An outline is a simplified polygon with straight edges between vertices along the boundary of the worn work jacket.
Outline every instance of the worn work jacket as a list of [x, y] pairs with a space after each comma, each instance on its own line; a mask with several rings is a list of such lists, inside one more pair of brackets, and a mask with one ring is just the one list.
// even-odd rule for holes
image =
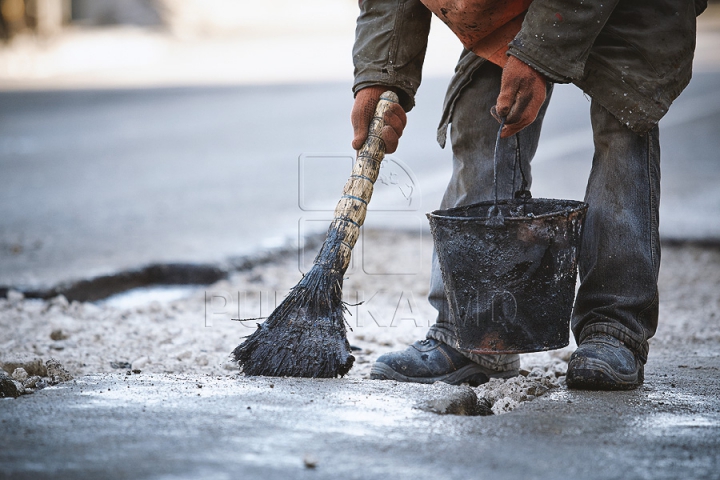
[[[534, 0], [528, 9], [520, 31], [511, 42], [508, 52], [544, 74], [549, 80], [559, 83], [574, 83], [608, 110], [620, 121], [636, 132], [642, 133], [654, 127], [690, 80], [696, 33], [696, 16], [706, 8], [707, 0]], [[432, 13], [419, 0], [362, 0], [360, 6], [353, 56], [355, 68], [354, 93], [370, 84], [393, 87], [400, 92], [402, 106], [409, 111], [414, 105], [414, 97], [421, 80], [421, 71], [426, 49]], [[455, 100], [462, 88], [470, 82], [473, 73], [486, 59], [465, 52], [456, 68], [456, 73], [450, 86], [438, 135], [439, 142], [444, 145], [446, 127], [451, 118]]]

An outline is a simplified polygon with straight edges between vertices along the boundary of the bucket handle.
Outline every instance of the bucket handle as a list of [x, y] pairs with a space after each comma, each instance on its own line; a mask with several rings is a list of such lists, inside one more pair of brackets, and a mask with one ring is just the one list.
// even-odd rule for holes
[[[500, 119], [500, 126], [496, 138], [494, 149], [493, 175], [494, 193], [494, 205], [489, 208], [488, 215], [488, 219], [486, 225], [495, 227], [504, 225], [504, 218], [499, 207], [498, 188], [498, 165], [499, 147], [502, 130], [505, 124], [506, 117], [499, 117], [496, 112], [493, 105], [492, 110], [493, 116]], [[515, 133], [516, 151], [515, 163], [519, 168], [522, 178], [521, 189], [513, 194], [515, 198], [522, 198], [524, 202], [531, 197], [531, 193], [527, 188], [527, 180], [524, 173], [520, 157], [520, 152], [519, 137]]]
[[494, 150], [493, 175], [494, 193], [494, 205], [489, 208], [488, 215], [488, 219], [486, 223], [487, 226], [496, 227], [504, 226], [504, 218], [498, 204], [498, 183], [497, 179], [498, 169], [498, 155], [502, 129], [505, 123], [506, 117], [500, 117], [500, 126], [496, 138]]

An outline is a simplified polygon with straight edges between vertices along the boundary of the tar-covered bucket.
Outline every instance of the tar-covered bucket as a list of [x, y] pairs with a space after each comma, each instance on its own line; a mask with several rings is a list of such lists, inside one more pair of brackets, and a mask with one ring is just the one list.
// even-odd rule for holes
[[588, 205], [580, 201], [532, 198], [526, 190], [523, 171], [523, 189], [510, 200], [497, 200], [497, 154], [500, 137], [498, 132], [495, 159], [495, 200], [444, 210], [438, 210], [428, 214], [451, 314], [460, 350], [480, 354], [535, 352], [565, 347], [569, 342], [569, 325], [575, 293], [578, 254], [581, 241], [582, 227]]
[[495, 214], [488, 215], [488, 210], [495, 207], [494, 201], [446, 210], [434, 211], [428, 215], [456, 334], [459, 349], [480, 354], [533, 352], [561, 348], [569, 344], [569, 324], [575, 292], [578, 253], [586, 204], [576, 200], [520, 199], [497, 202], [504, 221], [499, 225], [489, 221]]

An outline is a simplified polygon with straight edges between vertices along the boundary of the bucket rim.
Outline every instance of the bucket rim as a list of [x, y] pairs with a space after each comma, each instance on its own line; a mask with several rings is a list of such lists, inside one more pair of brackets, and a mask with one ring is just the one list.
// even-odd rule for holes
[[[503, 221], [532, 221], [556, 216], [559, 214], [570, 214], [587, 211], [589, 206], [586, 202], [577, 200], [565, 199], [530, 198], [524, 201], [524, 203], [559, 202], [566, 202], [570, 207], [566, 209], [545, 213], [538, 215], [518, 217], [505, 217]], [[454, 212], [484, 206], [490, 207], [496, 203], [493, 201], [485, 201], [461, 206], [435, 210], [426, 214], [427, 218], [442, 219], [447, 219], [459, 221], [476, 221], [480, 219], [487, 220], [489, 216], [460, 216], [448, 215]], [[498, 200], [498, 205], [506, 205], [512, 202], [520, 202], [519, 200], [511, 199]]]

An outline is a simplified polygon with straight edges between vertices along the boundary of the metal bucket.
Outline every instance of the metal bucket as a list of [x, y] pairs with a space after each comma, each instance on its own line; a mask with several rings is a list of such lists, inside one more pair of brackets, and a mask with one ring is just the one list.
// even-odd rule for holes
[[479, 354], [535, 352], [565, 347], [569, 342], [569, 325], [575, 292], [578, 251], [580, 244], [583, 221], [588, 205], [580, 201], [525, 198], [483, 203], [433, 212], [428, 214], [453, 322], [461, 350]]

